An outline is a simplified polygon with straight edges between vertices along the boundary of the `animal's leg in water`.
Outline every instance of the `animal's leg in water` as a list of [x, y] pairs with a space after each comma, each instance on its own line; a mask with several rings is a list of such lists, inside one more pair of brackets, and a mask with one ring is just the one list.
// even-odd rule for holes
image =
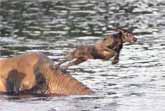
[[87, 60], [84, 58], [78, 58], [76, 59], [75, 59], [71, 61], [66, 65], [62, 67], [62, 70], [66, 70], [69, 66], [76, 65], [77, 65]]
[[117, 64], [119, 61], [119, 57], [121, 49], [122, 49], [122, 45], [120, 45], [117, 49], [115, 53], [114, 57], [112, 61], [112, 64]]

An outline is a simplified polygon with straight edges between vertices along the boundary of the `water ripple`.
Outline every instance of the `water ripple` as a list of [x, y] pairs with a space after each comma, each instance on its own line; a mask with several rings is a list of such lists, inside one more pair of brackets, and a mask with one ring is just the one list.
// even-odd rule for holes
[[118, 64], [114, 65], [111, 64], [111, 60], [107, 61], [97, 60], [90, 60], [76, 66], [70, 67], [68, 71], [76, 78], [95, 91], [96, 93], [92, 95], [61, 97], [31, 97], [27, 96], [23, 97], [14, 97], [3, 95], [1, 95], [0, 104], [1, 102], [0, 110], [5, 111], [17, 111], [21, 109], [25, 109], [29, 111], [34, 111], [38, 110], [45, 111], [139, 111], [143, 110], [148, 111], [164, 111], [165, 89], [165, 42], [164, 34], [165, 36], [165, 2], [162, 0], [105, 0], [68, 0], [67, 2], [64, 0], [55, 0], [57, 1], [49, 0], [25, 0], [21, 1], [17, 0], [0, 0], [0, 6], [0, 47], [6, 48], [8, 52], [0, 52], [1, 57], [11, 56], [26, 52], [32, 51], [43, 52], [56, 62], [64, 58], [64, 55], [80, 45], [89, 45], [94, 44], [97, 40], [101, 39], [113, 31], [111, 30], [117, 27], [123, 27], [128, 29], [134, 33], [138, 39], [137, 43], [133, 45], [125, 44], [120, 55], [120, 60]]

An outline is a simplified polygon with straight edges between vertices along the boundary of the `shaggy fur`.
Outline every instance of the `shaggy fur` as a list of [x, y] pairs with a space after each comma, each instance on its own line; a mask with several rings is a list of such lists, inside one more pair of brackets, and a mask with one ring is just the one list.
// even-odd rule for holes
[[63, 72], [59, 69], [54, 67], [53, 62], [49, 58], [44, 55], [40, 53], [36, 53], [32, 52], [34, 53], [25, 53], [25, 54], [9, 58], [6, 58], [0, 59], [0, 92], [4, 93], [13, 94], [23, 94], [25, 93], [30, 94], [51, 95], [78, 95], [91, 94], [93, 91], [81, 83], [70, 75]]
[[131, 43], [131, 44], [136, 42], [137, 40], [132, 33], [122, 29], [117, 29], [115, 33], [109, 35], [102, 40], [100, 40], [94, 45], [85, 46], [81, 46], [72, 51], [71, 53], [67, 54], [64, 61], [62, 61], [58, 64], [59, 66], [67, 61], [71, 61], [64, 67], [66, 68], [72, 65], [76, 65], [81, 63], [89, 59], [99, 59], [108, 60], [113, 57], [112, 62], [112, 64], [115, 64], [119, 62], [119, 58], [120, 52], [123, 47], [123, 44], [126, 42]]

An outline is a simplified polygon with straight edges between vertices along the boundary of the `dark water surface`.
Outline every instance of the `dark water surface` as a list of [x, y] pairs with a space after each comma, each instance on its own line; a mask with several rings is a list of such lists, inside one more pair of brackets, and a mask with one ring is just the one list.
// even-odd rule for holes
[[96, 40], [100, 39], [112, 31], [113, 27], [123, 27], [127, 28], [135, 33], [138, 39], [137, 43], [133, 45], [125, 45], [121, 53], [120, 63], [112, 66], [111, 61], [90, 60], [77, 66], [70, 67], [69, 72], [76, 78], [91, 88], [96, 92], [94, 95], [86, 96], [53, 97], [45, 98], [47, 97], [11, 97], [4, 95], [0, 95], [0, 111], [165, 111], [165, 0], [0, 0], [0, 47], [8, 48], [10, 52], [0, 52], [1, 57], [11, 56], [30, 51], [39, 51], [44, 53], [55, 61], [63, 58], [63, 54], [73, 49], [77, 46], [82, 45], [93, 44]]

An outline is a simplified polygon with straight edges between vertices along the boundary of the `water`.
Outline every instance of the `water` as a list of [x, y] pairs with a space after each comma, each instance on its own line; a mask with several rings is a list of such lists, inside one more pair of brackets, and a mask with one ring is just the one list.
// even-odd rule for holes
[[114, 27], [123, 27], [127, 28], [135, 33], [138, 39], [137, 43], [133, 45], [125, 45], [120, 56], [120, 62], [116, 65], [112, 65], [110, 61], [94, 60], [90, 60], [79, 65], [70, 67], [69, 71], [72, 75], [95, 91], [96, 93], [92, 95], [82, 96], [54, 97], [14, 97], [3, 95], [0, 96], [0, 111], [23, 111], [21, 110], [36, 111], [38, 110], [43, 111], [165, 111], [165, 61], [165, 1], [163, 0], [82, 0], [7, 0], [0, 0], [0, 46], [9, 49], [9, 52], [1, 52], [1, 57], [11, 56], [31, 51], [36, 51], [43, 52], [56, 62], [58, 60], [63, 58], [64, 54], [70, 51], [80, 45], [94, 44], [95, 42], [111, 32]]

